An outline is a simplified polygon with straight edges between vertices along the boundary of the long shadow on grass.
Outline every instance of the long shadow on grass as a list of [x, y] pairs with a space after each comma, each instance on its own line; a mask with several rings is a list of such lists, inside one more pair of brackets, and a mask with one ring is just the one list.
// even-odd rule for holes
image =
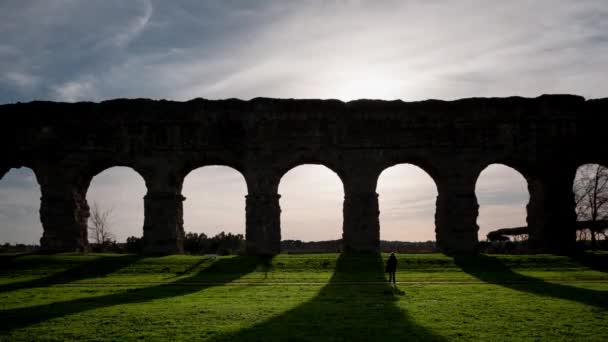
[[[337, 262], [335, 272], [329, 282], [313, 299], [268, 320], [232, 334], [217, 337], [216, 341], [373, 341], [377, 340], [396, 341], [418, 340], [429, 341], [444, 341], [444, 338], [417, 324], [395, 305], [399, 295], [403, 295], [403, 292], [385, 283], [381, 255], [367, 255], [341, 255]], [[353, 282], [362, 282], [354, 285]]]
[[582, 251], [577, 253], [570, 256], [570, 258], [594, 270], [602, 272], [608, 272], [608, 254], [597, 254], [591, 251]]
[[253, 271], [261, 265], [269, 264], [267, 260], [250, 257], [235, 257], [216, 260], [212, 265], [189, 277], [180, 279], [170, 283], [154, 286], [129, 290], [115, 294], [84, 298], [29, 307], [5, 310], [0, 311], [0, 332], [6, 332], [56, 318], [87, 311], [117, 305], [139, 303], [160, 299], [181, 296], [196, 292], [210, 287], [224, 284], [240, 278], [244, 275]]
[[41, 278], [26, 281], [11, 283], [0, 285], [0, 293], [8, 291], [18, 290], [39, 287], [43, 287], [61, 283], [68, 283], [85, 279], [90, 278], [102, 277], [115, 272], [134, 263], [142, 257], [132, 255], [112, 257], [101, 257], [78, 265], [63, 271]]
[[517, 273], [512, 270], [495, 257], [484, 255], [469, 255], [465, 256], [455, 256], [454, 261], [463, 271], [485, 282], [502, 286], [519, 291], [531, 293], [537, 295], [574, 301], [604, 309], [608, 308], [608, 291], [593, 290], [575, 287], [562, 284], [552, 283], [536, 278]]
[[32, 255], [40, 254], [40, 253], [36, 251], [34, 252], [25, 252], [10, 254], [0, 254], [0, 265], [5, 265], [9, 262], [21, 257]]

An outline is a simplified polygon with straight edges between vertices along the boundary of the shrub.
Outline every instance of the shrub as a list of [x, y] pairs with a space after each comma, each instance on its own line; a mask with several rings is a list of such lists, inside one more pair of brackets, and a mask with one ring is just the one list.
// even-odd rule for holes
[[126, 243], [126, 249], [128, 253], [134, 253], [138, 254], [143, 252], [143, 238], [140, 238], [133, 236], [127, 238]]

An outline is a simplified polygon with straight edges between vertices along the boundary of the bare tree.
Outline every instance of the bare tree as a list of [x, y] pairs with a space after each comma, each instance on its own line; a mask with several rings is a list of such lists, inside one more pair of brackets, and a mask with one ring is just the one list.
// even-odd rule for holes
[[111, 223], [112, 209], [105, 210], [99, 207], [99, 205], [94, 201], [91, 210], [91, 215], [89, 219], [89, 230], [95, 243], [101, 245], [106, 245], [114, 241], [115, 237], [111, 230]]
[[597, 221], [608, 220], [608, 168], [597, 164], [587, 164], [582, 166], [578, 169], [573, 188], [575, 197], [577, 218], [578, 221], [589, 221], [588, 232], [584, 230], [579, 230], [579, 238], [591, 237], [591, 246], [595, 248], [597, 238], [601, 235], [605, 236], [604, 232], [605, 228]]

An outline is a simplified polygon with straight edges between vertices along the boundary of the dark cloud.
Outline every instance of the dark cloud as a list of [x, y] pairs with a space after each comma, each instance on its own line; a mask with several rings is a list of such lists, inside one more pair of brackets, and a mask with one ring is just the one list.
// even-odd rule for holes
[[122, 96], [185, 99], [198, 96], [248, 98], [257, 96], [354, 98], [360, 96], [415, 99], [428, 97], [451, 98], [463, 96], [537, 95], [544, 92], [574, 92], [591, 97], [601, 96], [606, 90], [601, 84], [608, 62], [608, 9], [603, 1], [517, 1], [497, 4], [484, 1], [458, 2], [329, 2], [155, 1], [149, 0], [129, 1], [109, 0], [92, 2], [74, 1], [5, 1], [0, 4], [0, 103], [36, 99], [73, 100], [98, 100]]
[[[191, 64], [193, 60], [212, 62], [218, 54], [223, 55], [233, 47], [241, 47], [252, 43], [252, 36], [286, 6], [278, 6], [274, 9], [228, 2], [213, 2], [185, 1], [180, 3], [144, 0], [128, 2], [115, 0], [98, 2], [4, 2], [0, 7], [0, 18], [3, 41], [0, 47], [0, 102], [25, 101], [33, 99], [48, 99], [69, 100], [90, 99], [97, 100], [125, 94], [135, 96], [164, 97], [162, 91], [173, 87], [160, 78], [151, 83], [145, 75], [152, 74], [157, 77], [164, 65]], [[144, 76], [126, 84], [115, 75], [125, 72]], [[215, 80], [208, 74], [189, 74], [208, 82]], [[153, 86], [141, 87], [142, 83]], [[156, 82], [160, 89], [154, 90]]]

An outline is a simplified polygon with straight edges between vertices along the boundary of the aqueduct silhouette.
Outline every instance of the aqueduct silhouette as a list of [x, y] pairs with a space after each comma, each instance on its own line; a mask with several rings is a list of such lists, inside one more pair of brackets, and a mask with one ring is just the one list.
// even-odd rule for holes
[[489, 164], [502, 163], [519, 171], [527, 179], [530, 197], [527, 207], [530, 245], [539, 250], [562, 252], [570, 249], [575, 241], [575, 215], [572, 185], [577, 167], [586, 163], [608, 164], [606, 129], [608, 121], [608, 99], [590, 100], [571, 95], [546, 95], [536, 98], [477, 98], [448, 101], [432, 100], [417, 102], [362, 100], [345, 103], [337, 100], [286, 100], [259, 98], [247, 101], [233, 99], [214, 101], [199, 99], [183, 102], [120, 99], [96, 103], [72, 103], [36, 102], [2, 105], [0, 111], [4, 123], [0, 129], [1, 149], [0, 178], [12, 167], [27, 166], [33, 170], [41, 187], [40, 218], [44, 229], [41, 246], [52, 251], [87, 249], [87, 220], [90, 213], [85, 194], [93, 176], [110, 167], [127, 166], [137, 171], [146, 182], [144, 235], [145, 251], [152, 253], [179, 253], [183, 251], [182, 180], [193, 169], [208, 165], [228, 165], [244, 174], [248, 189], [246, 200], [246, 229], [247, 251], [252, 254], [274, 254], [279, 252], [281, 235], [278, 185], [283, 174], [299, 164], [322, 164], [334, 171], [342, 179], [345, 195], [343, 209], [343, 243], [346, 250], [377, 251], [379, 247], [379, 211], [376, 184], [382, 170], [399, 163], [411, 163], [424, 169], [435, 181], [438, 191], [435, 217], [437, 246], [445, 252], [470, 252], [476, 250], [478, 206], [475, 193], [475, 183], [480, 172]]

